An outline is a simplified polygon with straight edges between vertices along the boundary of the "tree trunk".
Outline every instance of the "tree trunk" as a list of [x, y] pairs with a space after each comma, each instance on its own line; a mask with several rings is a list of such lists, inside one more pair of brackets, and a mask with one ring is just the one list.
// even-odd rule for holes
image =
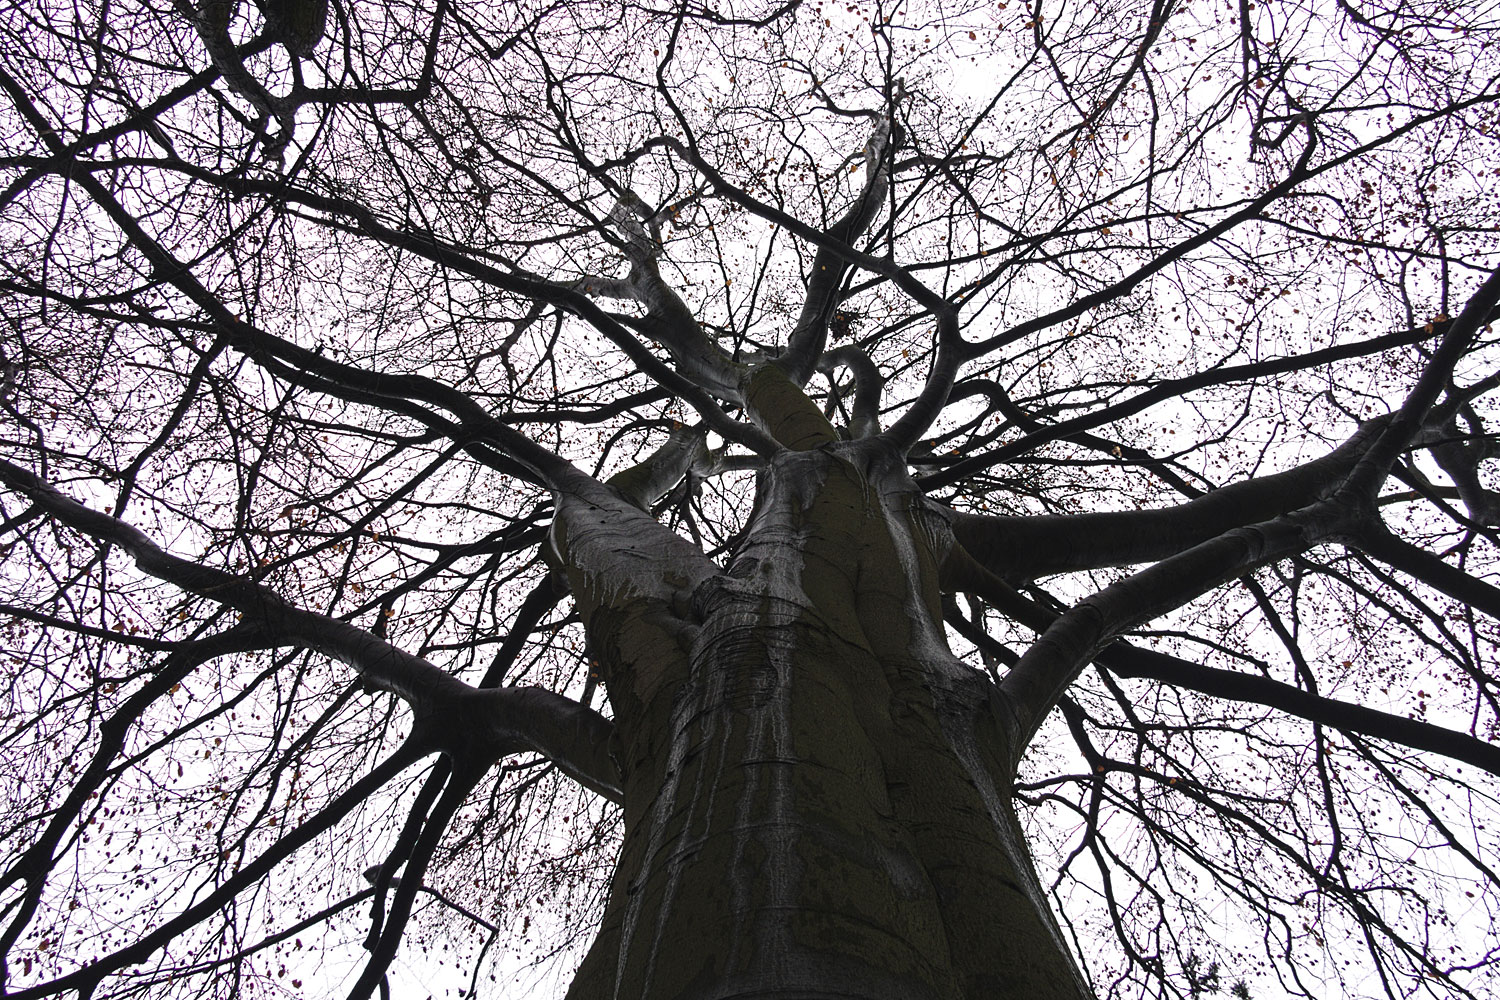
[[937, 568], [951, 536], [947, 524], [923, 504], [897, 455], [875, 440], [779, 454], [758, 485], [758, 505], [743, 542], [725, 571], [707, 577], [675, 608], [626, 587], [604, 597], [575, 571], [575, 593], [597, 597], [583, 608], [616, 717], [619, 763], [624, 775], [626, 833], [601, 930], [568, 995], [575, 1000], [761, 997], [915, 1000], [919, 998], [1079, 998], [1089, 995], [1045, 900], [1009, 802], [1014, 756], [1007, 715], [988, 678], [959, 662], [947, 649], [940, 620]]

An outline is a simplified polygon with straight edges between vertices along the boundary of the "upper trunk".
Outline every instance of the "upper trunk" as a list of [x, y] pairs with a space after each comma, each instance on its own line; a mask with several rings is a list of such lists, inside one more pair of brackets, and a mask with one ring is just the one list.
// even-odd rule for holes
[[952, 657], [941, 629], [936, 573], [948, 527], [926, 511], [899, 458], [874, 440], [780, 454], [759, 484], [758, 505], [745, 540], [725, 571], [704, 579], [678, 607], [631, 587], [610, 595], [575, 580], [575, 593], [595, 595], [583, 608], [614, 708], [625, 791], [625, 839], [601, 930], [570, 991], [570, 998], [930, 998], [1083, 997], [1087, 991], [1046, 904], [1010, 805], [1011, 758], [1004, 710], [987, 678]]

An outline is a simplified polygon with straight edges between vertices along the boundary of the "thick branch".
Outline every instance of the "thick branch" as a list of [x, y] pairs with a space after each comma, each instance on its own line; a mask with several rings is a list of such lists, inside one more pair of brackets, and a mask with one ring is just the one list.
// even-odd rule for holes
[[[830, 321], [840, 298], [840, 290], [849, 268], [848, 260], [827, 244], [816, 251], [809, 276], [806, 298], [781, 360], [793, 382], [799, 385], [806, 383], [826, 345]], [[851, 245], [866, 231], [876, 216], [889, 188], [889, 155], [892, 133], [892, 119], [882, 115], [864, 151], [865, 183], [847, 212], [827, 230], [826, 235], [840, 243]], [[898, 89], [892, 104], [904, 100], [904, 93]]]
[[1267, 520], [1315, 502], [1336, 487], [1383, 428], [1384, 418], [1367, 422], [1334, 451], [1294, 469], [1226, 486], [1185, 504], [1158, 510], [1083, 513], [1074, 515], [994, 516], [959, 513], [952, 516], [955, 537], [982, 566], [1013, 585], [1053, 574], [1149, 562], [1166, 558], [1236, 527]]
[[[610, 215], [611, 222], [624, 233], [624, 249], [631, 262], [630, 274], [623, 284], [630, 297], [647, 307], [645, 323], [654, 338], [668, 349], [682, 373], [720, 398], [737, 403], [740, 378], [739, 367], [704, 330], [681, 297], [662, 277], [659, 264], [661, 251], [660, 236], [655, 219], [640, 197], [627, 189]], [[584, 286], [592, 291], [593, 281], [587, 281]]]
[[24, 469], [0, 459], [0, 480], [30, 499], [58, 521], [101, 542], [117, 546], [132, 556], [138, 568], [155, 578], [237, 610], [264, 635], [276, 637], [278, 644], [314, 649], [351, 666], [370, 687], [397, 695], [413, 707], [416, 745], [487, 761], [528, 749], [548, 757], [588, 787], [617, 801], [621, 798], [618, 775], [607, 755], [609, 722], [587, 708], [548, 691], [524, 688], [477, 690], [433, 664], [348, 623], [294, 607], [270, 589], [255, 581], [167, 553], [134, 526], [81, 505]]
[[1045, 717], [1080, 670], [1119, 635], [1262, 565], [1303, 551], [1312, 545], [1348, 528], [1349, 511], [1330, 501], [1322, 501], [1300, 511], [1244, 527], [1238, 527], [1159, 562], [1088, 597], [1057, 618], [1030, 647], [1000, 685], [1012, 708], [1017, 729], [1013, 746], [1022, 753]]
[[[1210, 667], [1117, 639], [1098, 651], [1093, 662], [1121, 677], [1148, 679], [1227, 700], [1264, 705], [1308, 721], [1442, 755], [1500, 775], [1500, 748], [1463, 732], [1322, 696], [1270, 678]], [[1003, 587], [997, 594], [992, 580], [983, 597], [1008, 616], [1040, 632], [1060, 616]], [[962, 636], [998, 661], [1014, 666], [1019, 657], [988, 635], [979, 625], [960, 614], [956, 607], [949, 607], [946, 619]]]
[[823, 249], [829, 250], [847, 263], [887, 278], [935, 318], [937, 329], [937, 353], [923, 389], [900, 419], [885, 433], [885, 437], [903, 453], [913, 446], [941, 411], [968, 350], [960, 335], [957, 309], [951, 302], [925, 285], [908, 269], [891, 260], [862, 252], [840, 240], [755, 197], [729, 181], [694, 149], [673, 137], [661, 136], [647, 142], [645, 147], [660, 146], [674, 150], [712, 183], [716, 191], [729, 200]]
[[237, 4], [234, 0], [201, 0], [197, 11], [189, 14], [210, 59], [225, 81], [252, 106], [264, 121], [274, 117], [280, 129], [279, 134], [267, 138], [267, 154], [277, 156], [291, 139], [295, 128], [296, 101], [283, 99], [273, 94], [247, 70], [228, 35], [228, 27]]
[[705, 428], [684, 425], [674, 429], [665, 442], [645, 460], [610, 477], [608, 483], [642, 509], [646, 509], [679, 482], [690, 471], [706, 463], [708, 458], [705, 442]]
[[574, 596], [586, 610], [624, 596], [641, 597], [669, 605], [684, 602], [698, 585], [721, 570], [698, 548], [657, 521], [631, 498], [614, 489], [599, 485], [595, 488], [559, 491], [551, 536], [553, 566], [565, 572]]
[[1485, 438], [1480, 418], [1469, 407], [1468, 418], [1475, 429], [1472, 440], [1460, 430], [1456, 420], [1452, 419], [1439, 428], [1428, 427], [1417, 439], [1417, 443], [1429, 445], [1433, 458], [1454, 483], [1458, 496], [1474, 522], [1487, 526], [1500, 525], [1500, 495], [1484, 486], [1479, 475], [1480, 463], [1491, 456], [1494, 446]]
[[1389, 474], [1391, 467], [1422, 430], [1429, 412], [1451, 380], [1455, 365], [1467, 352], [1474, 338], [1500, 304], [1500, 269], [1496, 269], [1486, 280], [1448, 328], [1436, 350], [1426, 364], [1420, 377], [1379, 437], [1366, 451], [1342, 488], [1351, 499], [1372, 504], [1376, 493]]
[[1428, 585], [1465, 605], [1476, 609], [1496, 620], [1500, 620], [1500, 589], [1448, 563], [1437, 555], [1405, 541], [1381, 526], [1367, 526], [1346, 538], [1350, 544], [1378, 560]]
[[879, 416], [882, 393], [885, 381], [876, 365], [865, 352], [851, 345], [826, 352], [818, 362], [818, 370], [830, 376], [840, 366], [848, 367], [853, 373], [855, 382], [855, 396], [851, 412], [850, 433], [856, 439], [880, 433]]
[[745, 380], [743, 394], [747, 410], [757, 425], [781, 445], [792, 450], [809, 450], [837, 440], [838, 434], [828, 420], [777, 360], [757, 366]]

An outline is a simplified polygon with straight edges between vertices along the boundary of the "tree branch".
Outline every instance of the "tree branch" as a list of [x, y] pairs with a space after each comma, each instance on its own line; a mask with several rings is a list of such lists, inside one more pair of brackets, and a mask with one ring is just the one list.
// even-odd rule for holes
[[1106, 648], [1096, 659], [1098, 663], [1121, 677], [1150, 679], [1225, 699], [1264, 705], [1316, 723], [1404, 745], [1414, 749], [1435, 752], [1500, 776], [1500, 748], [1469, 735], [1421, 721], [1318, 695], [1269, 678], [1209, 667], [1119, 641]]
[[644, 144], [672, 149], [707, 178], [721, 195], [753, 213], [834, 254], [847, 263], [886, 277], [936, 319], [938, 349], [922, 391], [893, 426], [885, 432], [885, 437], [903, 453], [912, 447], [943, 408], [960, 366], [967, 355], [959, 329], [957, 308], [945, 298], [918, 280], [910, 270], [890, 260], [862, 252], [827, 232], [822, 231], [757, 198], [730, 182], [694, 149], [671, 136], [659, 136]]
[[351, 666], [369, 687], [397, 695], [413, 707], [415, 745], [489, 763], [500, 756], [529, 750], [543, 754], [585, 786], [618, 802], [621, 797], [618, 774], [608, 756], [607, 746], [612, 724], [590, 709], [543, 689], [521, 688], [476, 689], [429, 662], [348, 623], [294, 607], [271, 590], [255, 581], [167, 553], [131, 524], [84, 507], [24, 469], [0, 459], [0, 480], [44, 509], [54, 519], [98, 541], [117, 546], [132, 556], [137, 567], [150, 576], [237, 610], [264, 635], [276, 638], [276, 644], [314, 649]]
[[865, 352], [851, 345], [826, 352], [818, 362], [818, 371], [831, 376], [839, 366], [850, 367], [855, 379], [855, 397], [851, 413], [850, 432], [855, 439], [880, 434], [879, 415], [884, 379], [876, 365]]
[[98, 958], [73, 972], [32, 987], [14, 990], [5, 995], [12, 1000], [35, 1000], [76, 990], [80, 997], [89, 997], [104, 977], [117, 970], [140, 963], [160, 948], [165, 947], [185, 931], [218, 913], [238, 895], [258, 883], [280, 863], [330, 828], [404, 770], [421, 759], [422, 752], [409, 740], [319, 812], [274, 842], [267, 850], [233, 874], [181, 913], [117, 951]]
[[1348, 535], [1346, 539], [1350, 544], [1371, 556], [1447, 595], [1454, 600], [1478, 610], [1496, 620], [1500, 620], [1500, 589], [1448, 563], [1438, 556], [1400, 538], [1381, 525], [1367, 525]]
[[[403, 397], [437, 404], [459, 415], [466, 431], [489, 438], [498, 447], [545, 477], [545, 468], [555, 468], [559, 458], [498, 421], [462, 393], [426, 377], [378, 375], [329, 359], [262, 331], [239, 319], [194, 277], [190, 268], [162, 246], [89, 170], [88, 165], [64, 158], [62, 140], [13, 77], [0, 69], [0, 86], [58, 158], [59, 168], [81, 185], [160, 274], [214, 320], [236, 348], [262, 364], [270, 357], [371, 397]], [[774, 452], [774, 445], [759, 430], [729, 417], [700, 386], [661, 362], [628, 330], [577, 289], [521, 274], [510, 274], [484, 264], [431, 236], [400, 231], [383, 224], [369, 209], [354, 202], [295, 189], [282, 180], [269, 182], [243, 177], [229, 179], [176, 162], [176, 169], [238, 195], [253, 191], [355, 220], [357, 231], [510, 292], [561, 306], [585, 319], [624, 352], [639, 369], [690, 403], [720, 435], [761, 453]], [[737, 400], [737, 385], [724, 390]]]
[[1207, 591], [1271, 561], [1299, 553], [1315, 543], [1349, 529], [1349, 509], [1332, 501], [1321, 501], [1293, 513], [1233, 529], [1165, 559], [1084, 599], [1050, 624], [1001, 683], [1000, 689], [1011, 707], [1017, 730], [1012, 744], [1017, 755], [1023, 752], [1044, 718], [1084, 666], [1120, 634], [1166, 612], [1186, 604]]
[[1450, 382], [1455, 366], [1468, 350], [1470, 344], [1500, 304], [1500, 269], [1495, 269], [1469, 300], [1460, 314], [1447, 329], [1438, 347], [1424, 367], [1420, 377], [1378, 438], [1363, 454], [1341, 488], [1351, 500], [1373, 505], [1375, 495], [1399, 456], [1421, 432], [1429, 412]]
[[1053, 574], [1149, 562], [1166, 558], [1239, 526], [1267, 520], [1315, 502], [1334, 489], [1384, 427], [1387, 417], [1366, 422], [1334, 451], [1296, 468], [1223, 487], [1187, 503], [1157, 510], [1030, 516], [980, 515], [956, 512], [951, 516], [955, 537], [980, 564], [1006, 582], [1018, 584]]
[[[780, 358], [793, 382], [799, 385], [806, 384], [826, 346], [830, 321], [841, 296], [840, 289], [851, 264], [829, 245], [821, 245], [814, 256], [803, 306], [788, 341], [787, 349]], [[896, 92], [891, 96], [889, 112], [880, 116], [863, 153], [866, 179], [852, 206], [826, 232], [827, 237], [851, 246], [868, 228], [880, 210], [890, 183], [890, 159], [893, 119], [898, 106], [905, 98], [904, 89], [898, 80]]]
[[[1500, 748], [1470, 735], [1413, 719], [1318, 695], [1270, 678], [1210, 667], [1118, 639], [1101, 648], [1093, 658], [1097, 665], [1120, 677], [1148, 679], [1231, 701], [1264, 705], [1315, 723], [1443, 755], [1500, 776]], [[993, 585], [984, 589], [983, 598], [1007, 616], [1041, 632], [1060, 616], [1012, 591], [998, 593]], [[944, 617], [959, 634], [1000, 662], [1015, 667], [1020, 661], [1014, 652], [996, 642], [978, 623], [967, 619], [952, 605]]]
[[[1210, 370], [1182, 378], [1163, 381], [1126, 400], [1053, 424], [1042, 424], [1002, 395], [999, 400], [1004, 415], [1026, 432], [1021, 438], [969, 457], [921, 478], [923, 489], [933, 490], [952, 485], [964, 478], [1028, 454], [1044, 444], [1059, 440], [1081, 440], [1086, 431], [1132, 416], [1164, 401], [1175, 399], [1198, 389], [1306, 370], [1342, 360], [1368, 356], [1389, 349], [1415, 344], [1438, 337], [1452, 324], [1447, 320], [1428, 329], [1421, 327], [1393, 332], [1363, 341], [1331, 347], [1301, 355]], [[972, 385], [981, 392], [988, 387], [980, 380], [966, 378], [955, 387], [956, 395]], [[1004, 391], [996, 384], [992, 389]]]

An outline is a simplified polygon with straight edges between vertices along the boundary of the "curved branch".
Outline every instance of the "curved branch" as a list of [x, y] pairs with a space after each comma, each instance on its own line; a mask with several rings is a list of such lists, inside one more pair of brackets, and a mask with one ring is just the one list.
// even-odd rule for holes
[[[379, 375], [336, 362], [258, 329], [240, 319], [199, 282], [188, 267], [148, 233], [140, 223], [83, 164], [60, 158], [65, 148], [57, 132], [10, 74], [0, 69], [0, 84], [20, 113], [59, 159], [59, 166], [85, 190], [159, 273], [208, 315], [236, 348], [262, 365], [272, 358], [373, 398], [422, 400], [454, 411], [466, 431], [488, 440], [550, 482], [549, 472], [567, 473], [568, 463], [506, 426], [461, 392], [426, 377]], [[582, 293], [573, 288], [490, 267], [427, 234], [404, 232], [382, 224], [369, 209], [350, 201], [296, 190], [281, 180], [229, 179], [176, 163], [187, 174], [237, 194], [255, 192], [355, 220], [356, 231], [511, 292], [557, 305], [582, 317], [612, 341], [641, 370], [692, 405], [715, 431], [760, 453], [770, 454], [776, 447], [760, 430], [729, 417], [703, 388], [661, 362], [634, 335]]]
[[[1119, 677], [1148, 679], [1222, 699], [1267, 706], [1308, 721], [1442, 755], [1500, 776], [1500, 748], [1473, 736], [1425, 722], [1315, 694], [1271, 678], [1205, 666], [1180, 657], [1137, 646], [1119, 638], [1100, 649], [1092, 660], [1100, 667]], [[1041, 632], [1060, 616], [1012, 591], [996, 590], [993, 579], [987, 588], [979, 581], [970, 581], [983, 590], [983, 598], [1003, 614]], [[996, 642], [981, 626], [960, 614], [956, 606], [946, 607], [945, 619], [963, 637], [1000, 662], [1013, 667], [1020, 661], [1014, 652]]]
[[818, 362], [818, 370], [831, 376], [838, 366], [849, 367], [855, 376], [855, 397], [851, 413], [850, 434], [857, 439], [878, 434], [880, 430], [878, 417], [885, 380], [876, 365], [864, 351], [854, 346], [849, 345], [826, 352]]
[[706, 427], [682, 425], [672, 431], [665, 442], [643, 461], [611, 476], [607, 483], [619, 490], [626, 498], [644, 510], [667, 492], [692, 470], [707, 462]]
[[1029, 335], [1056, 326], [1127, 294], [1151, 276], [1169, 267], [1193, 251], [1212, 242], [1242, 224], [1262, 218], [1269, 207], [1292, 193], [1306, 181], [1325, 174], [1391, 144], [1397, 139], [1437, 120], [1453, 116], [1466, 109], [1496, 102], [1497, 95], [1482, 94], [1418, 116], [1374, 139], [1314, 164], [1311, 157], [1318, 145], [1310, 142], [1283, 179], [1203, 231], [1153, 256], [1151, 261], [1114, 282], [1065, 306], [1017, 325], [988, 339], [969, 345], [966, 361], [974, 359]]
[[376, 940], [367, 943], [371, 955], [363, 971], [348, 995], [351, 1000], [365, 1000], [377, 989], [397, 951], [428, 865], [454, 814], [474, 787], [482, 773], [481, 769], [457, 770], [448, 778], [441, 798], [429, 814], [423, 816], [419, 835], [405, 856], [405, 876], [399, 880], [393, 879], [390, 871], [382, 872], [382, 880], [389, 884], [394, 881], [396, 892], [384, 921], [372, 930]]
[[[296, 101], [283, 99], [273, 94], [247, 70], [228, 33], [228, 26], [238, 5], [236, 0], [200, 0], [198, 9], [188, 14], [212, 63], [232, 89], [247, 101], [261, 117], [261, 130], [266, 119], [275, 118], [280, 129], [279, 134], [266, 137], [266, 154], [272, 157], [278, 156], [292, 138], [295, 128]], [[188, 7], [187, 0], [183, 0], [182, 7]]]
[[1450, 382], [1455, 366], [1467, 351], [1474, 338], [1488, 323], [1500, 302], [1500, 269], [1496, 269], [1482, 284], [1444, 334], [1438, 347], [1424, 367], [1421, 375], [1378, 439], [1367, 449], [1341, 489], [1351, 498], [1370, 504], [1395, 462], [1422, 430], [1429, 411]]
[[1472, 436], [1459, 429], [1456, 419], [1451, 418], [1439, 428], [1428, 427], [1418, 435], [1415, 443], [1427, 444], [1433, 458], [1454, 484], [1458, 497], [1468, 511], [1469, 518], [1476, 524], [1491, 527], [1500, 525], [1500, 495], [1484, 486], [1479, 476], [1479, 465], [1491, 456], [1492, 446], [1485, 438], [1481, 419], [1469, 406], [1466, 416], [1473, 428]]
[[[647, 314], [642, 325], [648, 326], [654, 339], [666, 347], [682, 372], [696, 383], [729, 402], [739, 402], [740, 365], [730, 358], [706, 332], [678, 293], [663, 278], [660, 271], [661, 242], [658, 219], [639, 196], [625, 187], [619, 201], [609, 215], [609, 221], [624, 234], [624, 250], [631, 263], [629, 277], [617, 286], [596, 289], [604, 295], [618, 290], [647, 307]], [[581, 286], [590, 292], [596, 291], [594, 279], [586, 279]]]
[[100, 724], [98, 746], [63, 801], [52, 810], [47, 825], [38, 837], [0, 878], [0, 889], [8, 888], [18, 881], [26, 881], [25, 890], [0, 940], [0, 954], [6, 954], [26, 929], [36, 911], [52, 867], [57, 846], [109, 774], [111, 765], [123, 752], [132, 727], [147, 708], [166, 695], [199, 666], [217, 657], [269, 647], [275, 644], [263, 631], [241, 624], [216, 635], [180, 644], [146, 683]]
[[834, 254], [846, 262], [887, 278], [935, 318], [937, 325], [937, 354], [922, 391], [899, 420], [883, 435], [904, 454], [917, 442], [945, 404], [957, 373], [968, 352], [960, 333], [956, 306], [918, 280], [910, 270], [890, 260], [859, 251], [846, 242], [803, 222], [784, 211], [757, 198], [730, 182], [695, 150], [674, 137], [659, 136], [642, 145], [644, 149], [659, 146], [671, 149], [707, 178], [719, 194], [753, 213]]

